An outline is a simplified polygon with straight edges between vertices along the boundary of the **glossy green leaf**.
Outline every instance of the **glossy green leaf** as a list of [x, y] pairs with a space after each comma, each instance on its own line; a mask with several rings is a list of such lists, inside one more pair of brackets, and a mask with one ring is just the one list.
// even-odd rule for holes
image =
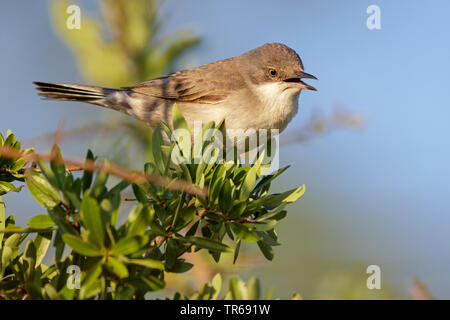
[[129, 273], [127, 268], [126, 265], [119, 260], [111, 256], [110, 256], [107, 261], [105, 265], [108, 270], [116, 275], [120, 278], [124, 278], [128, 277]]
[[73, 234], [63, 234], [62, 237], [63, 241], [75, 251], [80, 254], [90, 257], [97, 257], [102, 256], [102, 252], [100, 248], [93, 244], [82, 240], [79, 236], [71, 235]]
[[184, 242], [188, 242], [193, 244], [200, 248], [202, 248], [213, 251], [220, 252], [229, 252], [232, 250], [227, 245], [215, 240], [202, 237], [190, 236], [189, 237], [181, 238], [176, 238]]
[[0, 196], [12, 191], [15, 192], [20, 192], [23, 186], [17, 187], [14, 186], [11, 182], [1, 181], [0, 182]]
[[[6, 217], [5, 208], [5, 204], [1, 196], [0, 197], [0, 231], [5, 230], [6, 226]], [[0, 249], [2, 248], [3, 244], [4, 233], [2, 232], [0, 232]]]
[[152, 259], [144, 258], [146, 259], [127, 259], [126, 262], [127, 263], [142, 266], [148, 268], [156, 269], [160, 270], [164, 270], [164, 264], [160, 261]]
[[95, 243], [99, 247], [104, 247], [105, 231], [105, 223], [102, 219], [99, 206], [96, 200], [90, 196], [86, 193], [83, 198], [81, 204], [81, 210], [80, 214], [82, 219], [82, 222], [87, 230], [90, 232], [89, 236]]
[[233, 264], [235, 264], [239, 255], [241, 244], [242, 240], [240, 239], [239, 239], [236, 244], [234, 252], [233, 260]]
[[244, 282], [236, 277], [231, 277], [229, 283], [229, 289], [233, 300], [244, 300], [248, 299], [247, 290]]
[[[101, 171], [97, 173], [97, 174], [92, 187], [90, 191], [90, 195], [95, 198], [99, 197], [104, 190], [105, 190], [105, 186], [108, 179], [108, 175], [105, 171]], [[109, 166], [109, 161], [105, 159], [103, 162], [103, 167], [106, 168]]]
[[49, 215], [45, 214], [44, 214], [34, 216], [29, 220], [26, 223], [30, 228], [39, 230], [42, 229], [47, 229], [52, 227], [56, 224], [54, 222]]
[[100, 292], [100, 283], [99, 278], [102, 273], [102, 268], [101, 261], [93, 265], [87, 272], [84, 276], [81, 283], [80, 296], [81, 300], [90, 298], [96, 295]]
[[60, 149], [57, 145], [53, 145], [51, 152], [55, 157], [55, 161], [52, 161], [50, 164], [51, 168], [54, 173], [56, 180], [58, 184], [59, 188], [62, 188], [64, 184], [66, 176], [66, 171]]
[[119, 240], [112, 249], [111, 253], [115, 255], [127, 255], [132, 254], [140, 250], [145, 246], [148, 245], [148, 237], [144, 236], [129, 236]]
[[240, 188], [239, 195], [239, 200], [244, 200], [248, 199], [255, 185], [258, 176], [258, 172], [260, 168], [265, 153], [263, 151], [256, 162], [250, 169], [247, 173], [243, 182]]
[[247, 290], [248, 294], [248, 299], [251, 300], [259, 300], [260, 298], [260, 290], [261, 292], [260, 284], [259, 280], [255, 277], [252, 277], [248, 282]]
[[[82, 178], [82, 191], [83, 193], [88, 189], [90, 188], [92, 182], [93, 176], [93, 175], [92, 171], [84, 170]], [[91, 150], [89, 149], [87, 152], [86, 158], [86, 162], [91, 162], [95, 161], [94, 155], [93, 154]]]
[[274, 228], [278, 222], [275, 220], [266, 220], [262, 222], [264, 223], [244, 223], [243, 225], [255, 231], [266, 231], [270, 230]]
[[214, 294], [211, 297], [212, 300], [214, 300], [218, 299], [222, 286], [222, 278], [220, 274], [218, 272], [213, 278], [211, 282], [211, 284], [214, 290]]
[[26, 169], [26, 181], [29, 191], [40, 204], [45, 207], [51, 209], [57, 206], [61, 201], [60, 192], [54, 187], [44, 178], [40, 174], [35, 171], [31, 169]]
[[162, 144], [163, 146], [163, 138], [160, 129], [156, 129], [153, 133], [152, 140], [152, 152], [155, 163], [155, 165], [157, 168], [159, 172], [159, 174], [164, 174], [165, 170], [165, 164], [163, 159], [163, 155], [161, 149]]
[[130, 224], [128, 232], [128, 236], [139, 235], [143, 235], [153, 220], [154, 218], [155, 212], [150, 205], [146, 205], [139, 203], [134, 210], [134, 218]]
[[148, 276], [146, 277], [141, 277], [140, 280], [147, 286], [150, 291], [157, 291], [163, 289], [165, 286], [165, 282], [162, 280], [153, 276]]
[[181, 230], [189, 224], [194, 218], [196, 214], [196, 208], [193, 206], [188, 206], [190, 207], [180, 209], [180, 210], [174, 225], [174, 231], [178, 231]]
[[37, 233], [34, 239], [34, 243], [36, 250], [36, 266], [39, 266], [44, 258], [50, 246], [52, 238], [52, 232], [48, 232], [44, 233]]
[[258, 246], [266, 259], [271, 260], [273, 260], [274, 255], [273, 252], [273, 248], [269, 245], [262, 241], [259, 241], [257, 242]]
[[25, 269], [24, 271], [24, 275], [27, 282], [32, 276], [32, 274], [36, 265], [36, 249], [34, 244], [32, 240], [28, 240], [25, 246], [23, 254], [20, 259], [22, 262]]
[[248, 227], [241, 224], [240, 223], [232, 222], [230, 225], [232, 230], [236, 235], [239, 238], [245, 241], [250, 242], [256, 242], [262, 239], [260, 239], [260, 238], [255, 231], [251, 231]]

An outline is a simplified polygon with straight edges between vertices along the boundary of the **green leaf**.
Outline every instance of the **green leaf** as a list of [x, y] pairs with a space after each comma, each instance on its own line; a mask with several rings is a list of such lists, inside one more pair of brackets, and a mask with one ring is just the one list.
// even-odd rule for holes
[[164, 144], [161, 131], [159, 128], [156, 128], [152, 136], [152, 152], [155, 163], [156, 166], [160, 174], [164, 174], [165, 170], [165, 164], [163, 159], [163, 155], [161, 150], [161, 146]]
[[50, 183], [50, 184], [56, 188], [60, 188], [59, 184], [54, 172], [53, 171], [48, 165], [45, 161], [41, 160], [36, 162], [41, 170], [42, 174]]
[[1, 264], [0, 277], [3, 277], [4, 273], [6, 269], [9, 265], [17, 256], [19, 251], [18, 247], [7, 246], [5, 245], [3, 249], [1, 251]]
[[87, 299], [91, 297], [97, 295], [100, 290], [100, 283], [98, 280], [102, 272], [102, 267], [101, 262], [98, 262], [92, 266], [87, 272], [85, 276], [84, 276], [81, 284], [80, 295], [80, 299], [82, 300]]
[[148, 268], [156, 269], [160, 270], [164, 270], [164, 264], [160, 261], [152, 259], [144, 258], [146, 259], [128, 259], [127, 258], [126, 263], [131, 264], [142, 266]]
[[51, 209], [57, 206], [61, 201], [60, 192], [54, 187], [45, 179], [42, 176], [32, 169], [27, 169], [25, 174], [26, 176], [26, 181], [28, 188], [30, 192], [37, 201], [39, 203], [43, 206], [47, 208]]
[[284, 202], [291, 203], [295, 202], [299, 198], [304, 194], [306, 189], [305, 190], [305, 185], [302, 185], [293, 192], [287, 197], [283, 200]]
[[247, 207], [247, 203], [244, 199], [244, 201], [240, 201], [236, 200], [234, 202], [233, 200], [232, 206], [228, 213], [230, 218], [233, 219], [240, 217], [243, 214]]
[[236, 244], [234, 252], [233, 263], [234, 264], [236, 263], [239, 253], [241, 245], [242, 240], [240, 239], [239, 239]]
[[146, 277], [141, 277], [140, 280], [147, 286], [150, 291], [157, 291], [163, 289], [165, 286], [165, 282], [162, 280], [153, 276], [148, 276]]
[[243, 201], [248, 199], [255, 185], [257, 177], [258, 177], [258, 172], [265, 154], [265, 151], [262, 151], [257, 161], [256, 162], [250, 169], [247, 173], [242, 184], [240, 188], [239, 196], [239, 200]]
[[12, 248], [18, 246], [21, 242], [21, 235], [19, 234], [14, 234], [10, 236], [9, 236], [4, 243], [4, 247], [10, 247]]
[[233, 222], [231, 222], [231, 228], [233, 232], [237, 235], [237, 237], [245, 241], [250, 242], [256, 242], [262, 239], [257, 235], [257, 233], [256, 232], [249, 230], [249, 228], [239, 223]]
[[[93, 175], [92, 171], [84, 170], [82, 178], [82, 189], [83, 193], [88, 189], [90, 188], [92, 181]], [[95, 161], [94, 155], [93, 154], [91, 150], [88, 150], [87, 153], [86, 157], [86, 161]]]
[[270, 288], [267, 292], [265, 297], [264, 300], [270, 300], [271, 297], [273, 293], [274, 289], [275, 288]]
[[140, 203], [147, 204], [149, 201], [145, 193], [141, 187], [140, 186], [136, 184], [132, 184], [132, 186], [133, 192], [136, 198]]
[[227, 179], [229, 180], [225, 180], [224, 184], [220, 193], [219, 201], [219, 205], [223, 213], [228, 213], [231, 208], [232, 207], [235, 194], [235, 187], [233, 182], [232, 179]]
[[289, 168], [291, 166], [287, 166], [278, 170], [278, 171], [271, 175], [268, 175], [264, 176], [261, 180], [256, 186], [253, 191], [254, 192], [256, 193], [261, 190], [267, 185], [269, 184], [276, 178]]
[[[295, 189], [291, 190], [278, 194], [271, 195], [264, 198], [263, 203], [265, 206], [272, 207], [276, 207], [283, 203], [290, 203], [294, 202], [304, 194], [305, 190], [305, 185], [303, 185]], [[258, 200], [254, 201], [255, 202]]]
[[277, 220], [268, 220], [261, 223], [244, 223], [243, 225], [256, 231], [266, 231], [270, 230], [274, 228], [278, 222]]
[[227, 245], [220, 242], [216, 240], [205, 238], [204, 237], [188, 236], [189, 237], [181, 238], [176, 238], [176, 239], [184, 242], [188, 242], [193, 244], [200, 248], [202, 248], [213, 251], [218, 252], [229, 252], [232, 250]]
[[36, 264], [36, 249], [32, 240], [28, 240], [25, 246], [23, 256], [22, 254], [21, 260], [24, 266], [25, 270], [25, 274], [24, 274], [26, 281], [30, 279], [35, 268]]
[[102, 256], [102, 252], [100, 248], [88, 242], [83, 241], [79, 236], [77, 236], [70, 234], [63, 234], [62, 237], [63, 241], [68, 245], [75, 251], [80, 254], [83, 255], [90, 257], [97, 257]]
[[145, 246], [148, 244], [148, 237], [144, 236], [129, 236], [119, 240], [112, 249], [111, 253], [115, 255], [127, 255], [132, 254], [140, 250]]
[[30, 228], [39, 230], [42, 229], [47, 229], [52, 227], [56, 224], [54, 222], [49, 215], [45, 214], [44, 214], [34, 216], [29, 220], [26, 223]]
[[110, 256], [107, 261], [105, 265], [108, 270], [115, 274], [120, 278], [124, 278], [128, 277], [129, 274], [126, 265], [117, 259], [111, 256]]
[[173, 273], [184, 273], [192, 269], [193, 268], [193, 264], [187, 262], [186, 263], [184, 259], [176, 259], [175, 261], [170, 268], [166, 268], [166, 271]]
[[193, 224], [186, 233], [185, 236], [191, 236], [195, 235], [196, 232], [200, 223], [200, 220], [199, 220]]
[[214, 290], [214, 293], [211, 298], [212, 300], [216, 300], [219, 296], [221, 290], [222, 284], [222, 279], [220, 274], [218, 272], [213, 278], [211, 282], [211, 284]]
[[291, 296], [291, 300], [302, 300], [302, 298], [300, 294], [296, 293], [295, 293]]
[[66, 171], [65, 167], [61, 153], [60, 149], [55, 143], [52, 148], [51, 153], [55, 156], [55, 160], [50, 163], [52, 171], [54, 172], [58, 185], [59, 189], [63, 187], [66, 176]]
[[34, 244], [36, 248], [36, 266], [39, 266], [44, 258], [51, 243], [52, 236], [53, 232], [48, 232], [44, 233], [39, 233], [35, 236], [34, 240]]
[[178, 106], [175, 102], [172, 108], [172, 118], [173, 126], [174, 130], [181, 129], [183, 129], [189, 131], [189, 128], [187, 123], [180, 111]]
[[154, 218], [155, 211], [153, 209], [150, 205], [145, 205], [140, 203], [133, 209], [134, 216], [128, 230], [128, 236], [139, 235], [144, 234], [147, 228], [152, 222]]
[[78, 233], [72, 225], [70, 225], [66, 218], [65, 212], [61, 207], [57, 206], [51, 210], [47, 210], [51, 218], [62, 232], [65, 233], [69, 233], [75, 235], [79, 234]]
[[[0, 230], [5, 230], [6, 226], [6, 219], [5, 208], [5, 204], [1, 196], [0, 197]], [[2, 231], [0, 234], [0, 251], [4, 243], [3, 242], [4, 234]]]
[[21, 190], [23, 186], [16, 188], [12, 183], [4, 181], [0, 181], [0, 195], [1, 195], [5, 194], [11, 191], [16, 192], [22, 191]]
[[236, 277], [232, 277], [229, 282], [229, 289], [233, 300], [246, 300], [248, 299], [247, 290], [244, 282]]
[[195, 206], [188, 206], [190, 207], [180, 209], [179, 214], [175, 217], [177, 218], [174, 225], [174, 230], [175, 232], [181, 230], [189, 224], [194, 218], [196, 214], [196, 210]]
[[55, 253], [54, 258], [55, 256], [55, 261], [57, 262], [61, 261], [64, 251], [65, 247], [65, 244], [61, 236], [61, 229], [58, 229], [55, 236], [53, 246], [55, 249]]
[[[108, 178], [108, 174], [104, 171], [99, 171], [101, 172], [98, 172], [95, 179], [94, 184], [90, 192], [90, 195], [95, 198], [99, 197], [104, 190], [105, 190], [105, 186]], [[105, 159], [103, 163], [103, 167], [106, 168], [109, 166], [109, 162]]]
[[258, 246], [265, 257], [267, 259], [271, 261], [272, 259], [273, 261], [274, 253], [273, 255], [273, 250], [271, 246], [262, 241], [259, 241], [257, 242]]
[[191, 136], [189, 128], [187, 123], [180, 111], [178, 106], [175, 102], [172, 109], [172, 118], [173, 126], [174, 130], [173, 130], [171, 139], [176, 141], [178, 148], [181, 150], [183, 158], [186, 160], [190, 160], [191, 156]]
[[86, 192], [81, 203], [81, 210], [80, 214], [81, 216], [82, 222], [86, 228], [90, 232], [89, 237], [96, 243], [98, 247], [104, 247], [105, 229], [105, 224], [101, 215], [99, 206], [96, 200], [88, 195]]
[[259, 280], [255, 277], [253, 277], [249, 280], [248, 285], [248, 291], [247, 289], [248, 295], [248, 299], [251, 300], [259, 300], [260, 298], [260, 284]]
[[48, 284], [45, 284], [44, 288], [43, 288], [46, 295], [50, 300], [61, 300], [61, 297], [56, 290], [51, 284], [47, 283]]

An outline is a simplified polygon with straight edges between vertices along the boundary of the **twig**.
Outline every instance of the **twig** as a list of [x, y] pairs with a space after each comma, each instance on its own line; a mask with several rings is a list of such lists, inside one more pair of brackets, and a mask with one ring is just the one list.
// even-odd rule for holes
[[12, 159], [22, 159], [28, 163], [46, 160], [62, 165], [68, 165], [74, 167], [78, 170], [85, 170], [95, 172], [104, 172], [115, 176], [131, 183], [137, 183], [135, 184], [146, 182], [167, 188], [171, 190], [181, 191], [198, 196], [206, 196], [207, 194], [205, 189], [183, 180], [170, 179], [170, 178], [161, 176], [151, 175], [127, 169], [111, 163], [100, 165], [97, 164], [93, 161], [88, 159], [83, 162], [78, 160], [56, 158], [51, 154], [40, 154], [32, 152], [25, 153], [8, 146], [0, 147], [0, 156]]
[[362, 126], [364, 119], [361, 114], [345, 111], [340, 108], [335, 107], [331, 116], [326, 117], [318, 115], [313, 115], [311, 121], [307, 123], [297, 130], [281, 136], [280, 141], [280, 145], [286, 145], [294, 143], [302, 143], [318, 136], [342, 129], [358, 129]]
[[435, 300], [435, 298], [431, 295], [423, 282], [416, 278], [414, 278], [412, 283], [408, 290], [410, 295], [413, 300]]

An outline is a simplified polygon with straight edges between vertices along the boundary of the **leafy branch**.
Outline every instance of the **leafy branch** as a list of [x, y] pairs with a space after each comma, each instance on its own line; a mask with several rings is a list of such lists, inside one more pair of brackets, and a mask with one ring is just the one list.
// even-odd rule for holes
[[[224, 254], [232, 254], [235, 262], [238, 258], [242, 242], [256, 243], [264, 257], [273, 260], [273, 247], [279, 245], [275, 229], [279, 221], [286, 217], [286, 206], [304, 195], [304, 186], [276, 194], [269, 194], [270, 185], [286, 168], [281, 169], [271, 175], [262, 175], [269, 164], [262, 164], [262, 156], [253, 165], [243, 165], [236, 162], [223, 160], [206, 163], [202, 156], [201, 161], [174, 162], [170, 154], [178, 147], [184, 156], [194, 157], [193, 148], [177, 137], [170, 143], [162, 138], [162, 130], [173, 136], [168, 126], [162, 124], [162, 128], [148, 131], [151, 155], [142, 173], [115, 166], [106, 161], [101, 165], [96, 164], [94, 155], [89, 150], [84, 162], [64, 159], [56, 145], [49, 154], [37, 154], [32, 149], [20, 150], [20, 144], [9, 131], [5, 140], [1, 135], [0, 164], [2, 194], [12, 191], [19, 192], [22, 187], [16, 187], [13, 182], [25, 182], [28, 189], [37, 202], [47, 209], [47, 214], [34, 215], [27, 223], [27, 227], [16, 226], [13, 215], [7, 217], [4, 202], [0, 197], [0, 298], [11, 299], [143, 299], [146, 293], [164, 289], [166, 274], [187, 272], [194, 266], [182, 256], [204, 250], [218, 263]], [[122, 192], [131, 185], [137, 203], [125, 217], [120, 218]], [[172, 121], [174, 130], [186, 128], [187, 124], [175, 104]], [[69, 267], [79, 269], [79, 288], [70, 285]], [[109, 188], [107, 183], [109, 174], [122, 178], [120, 182]], [[75, 177], [66, 165], [83, 168], [82, 175]], [[211, 128], [216, 131], [221, 129], [211, 123], [204, 125], [202, 135]], [[214, 145], [208, 141], [202, 144], [202, 154]], [[48, 258], [50, 245], [55, 248], [50, 264]], [[188, 192], [188, 187], [205, 192]], [[174, 188], [176, 182], [182, 183], [182, 187]], [[33, 233], [35, 238], [26, 240]], [[32, 167], [24, 167], [31, 162]]]

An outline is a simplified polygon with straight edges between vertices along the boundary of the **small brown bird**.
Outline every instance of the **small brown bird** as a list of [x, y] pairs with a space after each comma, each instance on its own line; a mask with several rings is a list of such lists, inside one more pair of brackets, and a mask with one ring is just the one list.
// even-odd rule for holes
[[176, 102], [192, 130], [194, 121], [201, 121], [205, 124], [211, 121], [218, 123], [225, 119], [227, 129], [277, 129], [281, 132], [298, 112], [298, 98], [302, 89], [317, 90], [301, 80], [305, 78], [316, 79], [313, 75], [304, 72], [303, 64], [298, 54], [292, 49], [280, 43], [271, 43], [262, 46], [238, 56], [187, 70], [184, 70], [147, 81], [132, 87], [125, 87], [114, 89], [82, 85], [35, 82], [40, 95], [50, 99], [80, 101], [116, 110], [143, 121], [154, 127], [161, 121], [170, 124], [172, 106]]

